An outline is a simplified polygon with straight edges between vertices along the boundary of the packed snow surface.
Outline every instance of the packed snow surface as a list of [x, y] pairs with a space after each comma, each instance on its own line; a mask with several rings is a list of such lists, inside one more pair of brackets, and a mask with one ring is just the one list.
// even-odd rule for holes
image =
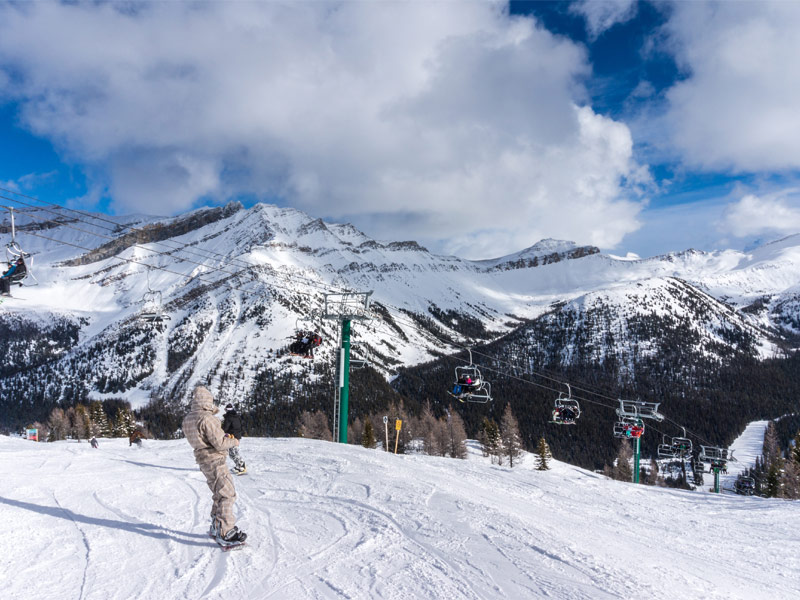
[[145, 441], [143, 448], [129, 447], [127, 440], [100, 440], [99, 450], [84, 442], [36, 443], [0, 436], [3, 472], [0, 484], [0, 585], [3, 598], [110, 600], [152, 599], [463, 598], [649, 598], [790, 599], [800, 587], [800, 511], [792, 502], [671, 490], [611, 481], [597, 474], [554, 461], [552, 471], [536, 472], [530, 455], [515, 469], [491, 465], [476, 452], [467, 461], [421, 456], [398, 456], [380, 451], [310, 440], [244, 438], [241, 449], [248, 466], [248, 475], [236, 478], [238, 523], [249, 535], [247, 548], [225, 554], [207, 536], [211, 496], [186, 441]]
[[754, 466], [756, 459], [762, 456], [766, 430], [769, 420], [751, 422], [729, 448], [737, 462], [729, 462], [727, 466], [727, 473], [720, 476], [721, 485], [728, 489], [732, 489], [739, 474]]

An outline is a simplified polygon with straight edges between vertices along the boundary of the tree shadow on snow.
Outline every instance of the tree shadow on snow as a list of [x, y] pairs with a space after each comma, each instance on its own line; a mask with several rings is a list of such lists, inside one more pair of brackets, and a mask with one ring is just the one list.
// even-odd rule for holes
[[76, 524], [80, 523], [97, 526], [111, 528], [138, 534], [158, 539], [171, 540], [184, 545], [203, 547], [217, 547], [215, 543], [192, 541], [200, 539], [207, 539], [207, 535], [188, 533], [169, 529], [156, 525], [145, 523], [139, 523], [100, 518], [79, 514], [73, 511], [55, 506], [46, 506], [0, 497], [0, 503], [14, 507], [32, 511], [48, 516], [71, 520]]

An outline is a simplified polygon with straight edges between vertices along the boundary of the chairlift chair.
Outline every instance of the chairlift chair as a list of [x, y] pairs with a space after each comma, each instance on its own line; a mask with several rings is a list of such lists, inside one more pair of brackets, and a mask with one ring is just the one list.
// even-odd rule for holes
[[147, 273], [147, 283], [148, 291], [144, 293], [142, 300], [143, 307], [139, 314], [139, 319], [148, 323], [161, 322], [169, 317], [163, 313], [163, 296], [161, 291], [151, 287], [149, 277], [150, 269], [148, 266]]
[[644, 434], [645, 426], [641, 420], [629, 418], [624, 418], [614, 424], [613, 433], [616, 438], [628, 438], [632, 439], [639, 438]]
[[18, 268], [9, 278], [11, 284], [15, 284], [21, 286], [33, 286], [38, 285], [38, 281], [35, 277], [32, 271], [33, 267], [33, 256], [22, 248], [16, 239], [15, 230], [15, 226], [14, 211], [12, 207], [7, 207], [10, 213], [11, 231], [11, 239], [5, 246], [6, 261], [10, 267], [15, 264], [20, 260], [22, 268]]
[[317, 313], [312, 313], [307, 317], [303, 316], [296, 318], [295, 331], [295, 335], [289, 338], [294, 340], [289, 347], [289, 352], [291, 355], [309, 359], [313, 359], [313, 349], [322, 344], [322, 338], [318, 331], [316, 320]]
[[[351, 343], [351, 354], [349, 365], [351, 369], [359, 369], [366, 368], [370, 363], [366, 345], [359, 343]], [[364, 358], [353, 358], [352, 352], [355, 348], [357, 350], [357, 354]]]
[[562, 392], [559, 393], [559, 397], [555, 400], [555, 406], [552, 414], [552, 418], [551, 422], [564, 425], [574, 425], [580, 416], [581, 412], [579, 402], [571, 397], [571, 388], [569, 384], [565, 384], [568, 389], [568, 395], [565, 399]]
[[701, 462], [710, 464], [712, 468], [722, 469], [726, 469], [728, 461], [735, 461], [731, 452], [728, 448], [705, 446], [701, 445], [701, 452], [698, 458]]
[[658, 412], [659, 403], [625, 400], [619, 399], [620, 406], [616, 411], [617, 415], [622, 418], [647, 419], [653, 419], [659, 421], [663, 420], [664, 416]]
[[142, 301], [143, 307], [139, 315], [140, 319], [147, 322], [157, 322], [163, 320], [162, 292], [158, 290], [149, 290], [144, 295]]
[[672, 459], [677, 458], [681, 455], [676, 450], [672, 443], [666, 443], [666, 436], [662, 436], [662, 443], [658, 445], [657, 454], [659, 458]]
[[483, 379], [477, 366], [472, 363], [472, 357], [471, 350], [468, 349], [470, 360], [470, 364], [465, 366], [457, 366], [455, 369], [455, 382], [451, 390], [447, 390], [449, 394], [462, 402], [486, 403], [492, 400], [491, 393], [491, 384]]
[[684, 427], [683, 430], [683, 435], [678, 437], [671, 437], [671, 446], [678, 456], [687, 456], [691, 455], [693, 448], [692, 441], [686, 437]]
[[734, 490], [737, 494], [744, 495], [754, 495], [755, 491], [755, 482], [754, 478], [745, 476], [739, 476], [734, 484]]

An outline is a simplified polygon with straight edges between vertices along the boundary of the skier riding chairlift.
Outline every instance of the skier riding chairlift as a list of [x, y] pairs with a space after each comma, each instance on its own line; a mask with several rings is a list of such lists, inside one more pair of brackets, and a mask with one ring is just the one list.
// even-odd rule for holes
[[579, 402], [571, 397], [571, 388], [569, 384], [565, 384], [568, 389], [568, 396], [564, 399], [563, 393], [559, 393], [559, 397], [555, 401], [555, 406], [552, 415], [552, 422], [557, 424], [568, 425], [574, 425], [581, 414]]
[[24, 280], [27, 275], [27, 268], [24, 260], [22, 256], [20, 256], [14, 261], [9, 261], [7, 270], [0, 276], [0, 293], [2, 296], [11, 297], [10, 288], [12, 284], [16, 284], [22, 286], [22, 280]]
[[289, 347], [289, 351], [291, 355], [310, 359], [314, 358], [313, 349], [321, 345], [322, 339], [320, 335], [312, 331], [299, 331], [296, 336], [295, 340]]

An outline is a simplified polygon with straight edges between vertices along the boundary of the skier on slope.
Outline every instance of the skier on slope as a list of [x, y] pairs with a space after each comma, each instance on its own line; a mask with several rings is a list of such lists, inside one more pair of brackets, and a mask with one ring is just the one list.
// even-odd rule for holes
[[234, 483], [226, 464], [226, 454], [229, 449], [238, 446], [239, 442], [234, 436], [224, 433], [219, 421], [214, 415], [219, 409], [213, 405], [213, 397], [209, 390], [201, 385], [194, 389], [191, 410], [183, 421], [182, 428], [187, 440], [194, 450], [195, 459], [205, 477], [212, 494], [211, 526], [209, 533], [224, 549], [243, 544], [247, 536], [235, 526], [233, 507], [236, 497]]
[[[233, 435], [237, 441], [241, 440], [243, 432], [241, 417], [237, 413], [233, 405], [228, 402], [222, 425], [223, 431], [227, 434]], [[239, 446], [235, 446], [229, 449], [228, 454], [233, 461], [235, 466], [231, 471], [237, 475], [242, 475], [246, 473], [246, 466], [245, 462], [241, 457], [239, 451]]]

